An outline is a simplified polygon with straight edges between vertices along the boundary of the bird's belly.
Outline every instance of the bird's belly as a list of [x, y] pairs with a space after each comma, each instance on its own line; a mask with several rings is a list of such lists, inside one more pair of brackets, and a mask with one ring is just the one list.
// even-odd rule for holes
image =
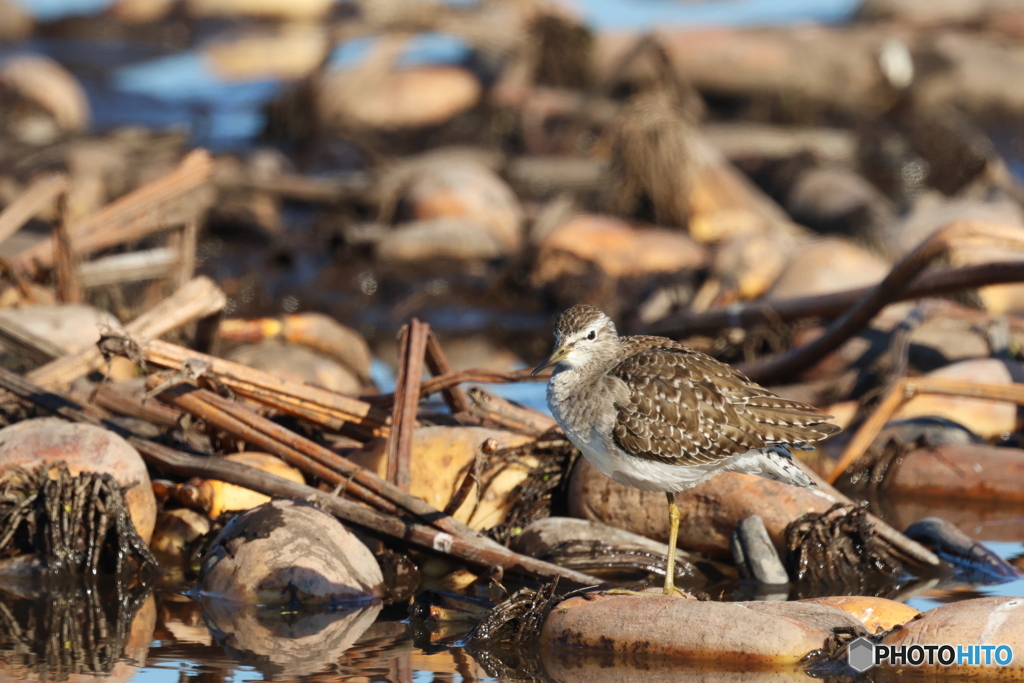
[[674, 492], [691, 488], [704, 481], [723, 469], [724, 462], [698, 465], [679, 465], [639, 458], [622, 453], [613, 446], [606, 446], [599, 435], [593, 433], [588, 441], [567, 433], [570, 440], [579, 448], [581, 452], [598, 470], [618, 483], [645, 491], [658, 492]]

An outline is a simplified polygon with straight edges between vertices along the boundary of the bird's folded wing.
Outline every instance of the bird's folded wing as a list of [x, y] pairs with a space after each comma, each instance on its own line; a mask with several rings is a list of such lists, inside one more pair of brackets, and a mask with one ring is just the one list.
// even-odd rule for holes
[[778, 397], [750, 381], [736, 370], [712, 358], [666, 340], [651, 338], [630, 338], [626, 349], [634, 352], [610, 371], [608, 381], [617, 384], [616, 419], [611, 433], [616, 444], [624, 451], [636, 457], [682, 465], [706, 464], [772, 444], [801, 444], [816, 441], [838, 431], [839, 427], [826, 423], [830, 418], [801, 403]]

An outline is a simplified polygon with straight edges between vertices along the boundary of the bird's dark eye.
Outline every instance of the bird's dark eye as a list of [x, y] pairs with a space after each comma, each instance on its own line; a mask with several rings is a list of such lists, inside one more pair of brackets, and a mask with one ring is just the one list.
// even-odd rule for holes
[[596, 337], [596, 332], [595, 330], [591, 330], [587, 336], [588, 341], [589, 340], [594, 340]]

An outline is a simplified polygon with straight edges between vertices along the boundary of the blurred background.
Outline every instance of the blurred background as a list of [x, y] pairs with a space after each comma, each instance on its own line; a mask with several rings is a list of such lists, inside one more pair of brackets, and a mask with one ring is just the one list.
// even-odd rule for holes
[[[678, 311], [701, 311], [745, 300], [819, 294], [873, 283], [927, 233], [952, 219], [978, 218], [1021, 225], [1018, 180], [1023, 103], [1024, 3], [1007, 0], [728, 0], [466, 0], [434, 2], [423, 0], [0, 0], [0, 207], [8, 204], [45, 171], [70, 172], [69, 218], [72, 222], [172, 169], [189, 149], [203, 146], [216, 156], [215, 182], [201, 198], [197, 268], [226, 288], [229, 317], [312, 311], [326, 312], [365, 335], [380, 357], [392, 357], [397, 328], [413, 314], [429, 322], [448, 344], [457, 367], [521, 368], [545, 354], [553, 313], [580, 300], [603, 307], [628, 330], [642, 330]], [[728, 360], [748, 359], [792, 343], [790, 331], [737, 341], [723, 337], [699, 343]], [[49, 233], [43, 220], [0, 245], [2, 256], [16, 255]], [[86, 297], [124, 319], [132, 307], [96, 286]], [[1017, 309], [1020, 294], [1005, 292], [986, 304], [998, 312]], [[974, 263], [987, 257], [966, 251], [953, 259]]]

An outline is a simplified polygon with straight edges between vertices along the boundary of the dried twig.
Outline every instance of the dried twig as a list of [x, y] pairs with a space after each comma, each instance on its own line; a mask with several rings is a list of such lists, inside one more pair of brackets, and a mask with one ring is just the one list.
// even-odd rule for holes
[[[183, 325], [221, 310], [227, 301], [222, 290], [207, 277], [201, 276], [196, 278], [169, 297], [125, 326], [125, 334], [137, 343], [143, 344]], [[99, 348], [92, 346], [77, 353], [64, 356], [33, 371], [28, 376], [30, 380], [48, 388], [65, 387], [78, 377], [100, 367], [104, 360]]]
[[68, 187], [68, 177], [63, 174], [48, 174], [35, 182], [0, 213], [0, 244], [20, 229], [23, 225], [60, 195], [66, 192]]
[[411, 481], [411, 446], [417, 408], [420, 398], [420, 387], [430, 326], [414, 318], [400, 332], [400, 360], [396, 384], [395, 399], [392, 412], [391, 430], [388, 436], [386, 448], [387, 479], [404, 491], [408, 491]]
[[52, 236], [58, 300], [64, 303], [74, 304], [81, 303], [83, 299], [82, 285], [78, 260], [73, 250], [68, 229], [67, 218], [67, 196], [65, 192], [57, 197], [57, 217], [54, 223]]
[[871, 416], [862, 423], [848, 444], [839, 460], [827, 478], [830, 484], [835, 482], [843, 472], [857, 461], [868, 449], [891, 418], [902, 405], [918, 394], [932, 394], [958, 396], [972, 398], [1011, 402], [1019, 406], [1024, 406], [1024, 384], [997, 385], [981, 384], [964, 381], [919, 377], [900, 379], [878, 404]]
[[980, 222], [966, 221], [952, 223], [941, 229], [893, 267], [888, 276], [864, 295], [841, 316], [834, 321], [821, 336], [805, 346], [765, 359], [740, 365], [739, 369], [754, 381], [769, 384], [782, 380], [791, 381], [794, 376], [819, 361], [865, 327], [880, 310], [895, 300], [898, 293], [937, 257], [946, 252], [952, 241], [982, 238], [993, 243], [1018, 245], [1022, 242], [1018, 230]]
[[471, 414], [479, 418], [484, 419], [515, 432], [537, 437], [547, 432], [557, 425], [554, 419], [545, 414], [530, 408], [516, 405], [498, 396], [476, 387], [468, 389], [469, 396], [472, 401]]
[[[450, 364], [436, 336], [432, 330], [428, 330], [425, 363], [434, 377], [442, 376], [452, 372]], [[470, 402], [462, 388], [456, 385], [441, 390], [442, 395], [452, 413], [464, 413], [470, 410]]]
[[[69, 232], [76, 253], [81, 256], [122, 243], [139, 239], [153, 232], [172, 227], [174, 223], [166, 220], [161, 211], [168, 203], [203, 185], [213, 173], [214, 165], [211, 156], [204, 150], [198, 149], [188, 154], [174, 171], [140, 188], [109, 204], [102, 209], [70, 227]], [[30, 270], [35, 263], [44, 268], [53, 267], [53, 238], [43, 241], [17, 254], [12, 261], [13, 265], [23, 270]]]
[[307, 500], [315, 503], [328, 512], [367, 531], [416, 545], [426, 550], [448, 556], [485, 568], [500, 567], [511, 573], [551, 581], [556, 577], [582, 586], [602, 583], [591, 576], [513, 552], [487, 539], [457, 537], [427, 525], [386, 515], [361, 505], [241, 464], [216, 458], [191, 456], [159, 444], [138, 438], [110, 423], [99, 420], [91, 415], [80, 405], [31, 383], [15, 374], [0, 368], [0, 386], [23, 399], [69, 420], [103, 427], [118, 433], [139, 451], [148, 464], [159, 470], [186, 477], [199, 477], [217, 479], [275, 497]]
[[240, 395], [266, 403], [273, 403], [274, 407], [284, 412], [315, 422], [336, 430], [346, 422], [365, 427], [370, 436], [386, 436], [388, 415], [381, 409], [366, 402], [311, 385], [298, 384], [240, 364], [192, 351], [183, 347], [155, 339], [144, 346], [143, 355], [146, 362], [161, 367], [179, 370], [183, 363], [191, 359], [199, 359], [209, 364], [207, 375]]

